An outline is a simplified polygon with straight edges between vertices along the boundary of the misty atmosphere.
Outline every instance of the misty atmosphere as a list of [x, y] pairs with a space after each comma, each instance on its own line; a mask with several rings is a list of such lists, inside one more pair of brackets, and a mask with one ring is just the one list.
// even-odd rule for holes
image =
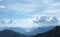
[[0, 37], [60, 37], [60, 0], [0, 0]]

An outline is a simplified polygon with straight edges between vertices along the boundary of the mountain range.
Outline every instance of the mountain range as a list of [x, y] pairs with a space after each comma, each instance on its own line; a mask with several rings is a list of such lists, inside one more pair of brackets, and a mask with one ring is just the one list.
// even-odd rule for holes
[[52, 29], [43, 33], [39, 33], [35, 35], [26, 35], [21, 33], [15, 32], [16, 31], [6, 29], [2, 31], [0, 31], [0, 37], [60, 37], [60, 26], [57, 26]]
[[28, 37], [26, 35], [15, 32], [11, 30], [4, 30], [0, 32], [0, 37]]
[[53, 28], [55, 27], [50, 26], [48, 27], [39, 27], [30, 31], [31, 32], [27, 32], [25, 29], [18, 27], [4, 27], [0, 28], [0, 31], [2, 31], [6, 29], [6, 30], [10, 30], [20, 33], [28, 35], [35, 35], [39, 33], [43, 33], [52, 29]]

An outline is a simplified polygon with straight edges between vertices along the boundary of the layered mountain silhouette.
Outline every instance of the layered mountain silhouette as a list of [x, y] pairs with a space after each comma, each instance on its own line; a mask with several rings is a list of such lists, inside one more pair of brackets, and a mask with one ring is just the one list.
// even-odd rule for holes
[[22, 34], [29, 35], [35, 35], [39, 33], [43, 33], [52, 29], [53, 28], [55, 27], [50, 26], [48, 27], [41, 27], [34, 29], [29, 32], [28, 33], [25, 29], [18, 27], [4, 27], [0, 28], [0, 31], [2, 31], [6, 29], [14, 31]]
[[60, 37], [60, 26], [56, 26], [56, 27], [48, 31], [43, 33], [39, 33], [35, 35], [26, 35], [21, 33], [15, 32], [16, 31], [6, 29], [2, 31], [0, 31], [0, 37]]
[[51, 30], [41, 34], [37, 34], [37, 35], [31, 37], [60, 37], [60, 26], [57, 26]]
[[50, 30], [54, 28], [53, 26], [49, 26], [47, 27], [41, 27], [37, 28], [34, 30], [28, 33], [30, 35], [35, 35], [39, 33], [40, 33], [40, 34]]
[[0, 27], [0, 31], [7, 30], [12, 30], [12, 31], [24, 34], [27, 34], [27, 31], [25, 29], [18, 27], [2, 27], [1, 29]]
[[27, 37], [29, 36], [19, 33], [15, 32], [11, 30], [4, 30], [0, 32], [0, 37]]

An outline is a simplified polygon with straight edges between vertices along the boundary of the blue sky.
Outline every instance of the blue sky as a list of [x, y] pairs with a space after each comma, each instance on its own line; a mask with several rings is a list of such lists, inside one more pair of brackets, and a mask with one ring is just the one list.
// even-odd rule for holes
[[[8, 24], [3, 25], [5, 24], [1, 24], [4, 26], [12, 26], [17, 27], [15, 26], [20, 27], [21, 27], [24, 28], [22, 27], [28, 28], [32, 28], [37, 26], [38, 28], [39, 26], [38, 24], [38, 26], [34, 24], [32, 20], [31, 21], [32, 16], [37, 15], [42, 16], [40, 15], [45, 15], [58, 16], [59, 18], [60, 14], [60, 0], [0, 0], [0, 25], [2, 20], [6, 23], [10, 22], [11, 19], [13, 21], [12, 24], [6, 25]], [[16, 26], [16, 24], [17, 24], [17, 25]], [[2, 27], [2, 26], [1, 25], [1, 27]]]

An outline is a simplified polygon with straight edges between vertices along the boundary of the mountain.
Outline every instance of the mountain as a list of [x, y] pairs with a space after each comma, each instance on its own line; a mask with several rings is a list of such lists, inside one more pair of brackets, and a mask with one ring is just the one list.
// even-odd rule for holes
[[27, 32], [25, 29], [18, 27], [9, 27], [5, 29], [16, 31], [14, 32], [16, 32], [24, 34]]
[[54, 27], [50, 26], [48, 27], [40, 27], [33, 30], [30, 31], [32, 32], [28, 32], [24, 29], [19, 27], [8, 27], [0, 28], [0, 32], [1, 31], [5, 29], [12, 30], [16, 32], [21, 33], [27, 35], [35, 35], [39, 33], [43, 33], [52, 29]]
[[6, 27], [2, 27], [1, 26], [0, 31], [4, 31], [2, 30], [6, 29]]
[[0, 32], [0, 37], [27, 37], [29, 36], [19, 33], [15, 32], [11, 30], [4, 30]]
[[40, 33], [40, 34], [48, 31], [54, 28], [53, 26], [50, 26], [46, 27], [41, 27], [37, 28], [34, 30], [30, 32], [29, 31], [29, 35], [35, 35], [39, 33]]
[[44, 33], [35, 35], [36, 36], [31, 36], [34, 37], [60, 37], [60, 26], [57, 26], [51, 30], [48, 31]]
[[[58, 26], [54, 27], [54, 28], [43, 33], [39, 33], [36, 35], [27, 35], [20, 33], [16, 32], [12, 30], [6, 29], [2, 31], [0, 31], [0, 37], [60, 37], [60, 26]], [[40, 28], [39, 27], [39, 29], [40, 29]]]
[[25, 34], [27, 31], [25, 29], [18, 27], [2, 27], [1, 29], [0, 27], [0, 31], [6, 30], [10, 30], [20, 33]]

